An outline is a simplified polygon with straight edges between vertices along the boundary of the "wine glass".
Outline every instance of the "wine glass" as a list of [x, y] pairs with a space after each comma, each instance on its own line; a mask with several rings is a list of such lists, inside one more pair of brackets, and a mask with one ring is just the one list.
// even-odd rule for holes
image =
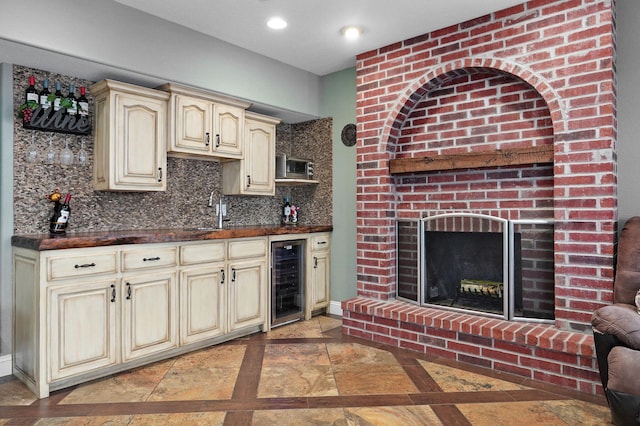
[[27, 153], [26, 154], [26, 161], [30, 163], [36, 162], [38, 158], [38, 152], [37, 147], [35, 143], [35, 131], [32, 131], [32, 136]]
[[49, 144], [47, 149], [45, 153], [44, 160], [45, 164], [50, 164], [48, 165], [56, 164], [58, 160], [58, 155], [56, 150], [54, 146], [53, 145], [53, 135], [50, 135], [49, 140]]
[[60, 155], [60, 163], [63, 165], [70, 165], [73, 163], [74, 155], [70, 148], [69, 150], [68, 144], [69, 142], [68, 137], [65, 137], [65, 144], [63, 149], [61, 150]]
[[82, 165], [86, 164], [88, 158], [88, 154], [86, 150], [84, 148], [85, 141], [80, 138], [77, 138], [81, 140], [81, 145], [80, 149], [77, 154], [77, 160], [78, 164]]

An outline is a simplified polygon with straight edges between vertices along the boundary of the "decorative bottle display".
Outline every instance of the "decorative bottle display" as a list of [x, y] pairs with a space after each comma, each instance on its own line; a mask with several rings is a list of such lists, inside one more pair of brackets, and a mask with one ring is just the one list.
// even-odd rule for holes
[[27, 89], [25, 91], [25, 102], [27, 103], [31, 102], [35, 102], [37, 105], [39, 101], [39, 96], [37, 91], [35, 87], [35, 79], [32, 75], [29, 78], [29, 85]]
[[298, 216], [299, 208], [289, 202], [289, 198], [285, 196], [285, 201], [283, 206], [282, 217], [282, 221], [284, 225], [293, 225], [297, 224], [298, 220]]
[[86, 89], [83, 85], [80, 88], [80, 96], [77, 101], [78, 109], [78, 114], [81, 116], [87, 116], [89, 113], [89, 105], [88, 100], [86, 96]]
[[75, 94], [75, 88], [74, 84], [69, 84], [69, 90], [68, 94], [65, 98], [69, 101], [67, 103], [68, 105], [66, 109], [67, 114], [74, 116], [77, 114], [77, 100]]
[[53, 112], [60, 110], [61, 106], [61, 103], [63, 96], [61, 89], [61, 83], [56, 81], [55, 86], [55, 99], [53, 103]]
[[60, 197], [55, 195], [60, 193], [57, 189], [54, 193], [49, 196], [50, 200], [54, 201], [55, 205], [54, 204], [53, 214], [50, 220], [50, 232], [56, 234], [65, 233], [67, 228], [71, 210], [69, 204], [71, 198], [71, 194], [69, 192], [65, 197], [64, 201], [61, 205], [60, 201]]
[[48, 98], [50, 94], [49, 87], [48, 89], [49, 85], [48, 79], [44, 79], [43, 82], [43, 88], [39, 95], [39, 103], [42, 108], [46, 110], [51, 107], [51, 102]]

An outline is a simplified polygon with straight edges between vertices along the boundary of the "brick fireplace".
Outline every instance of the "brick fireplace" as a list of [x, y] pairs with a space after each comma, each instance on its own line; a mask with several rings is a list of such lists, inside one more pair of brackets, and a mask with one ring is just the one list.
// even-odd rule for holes
[[[517, 6], [359, 55], [357, 65], [358, 183], [357, 254], [358, 270], [357, 297], [343, 302], [343, 331], [348, 334], [430, 354], [476, 364], [591, 393], [602, 392], [590, 332], [590, 313], [611, 301], [617, 214], [616, 173], [615, 3], [609, 0], [534, 0]], [[454, 211], [489, 215], [509, 220], [553, 219], [553, 274], [555, 301], [553, 324], [516, 322], [435, 308], [396, 300], [396, 221], [404, 219], [415, 219]]]

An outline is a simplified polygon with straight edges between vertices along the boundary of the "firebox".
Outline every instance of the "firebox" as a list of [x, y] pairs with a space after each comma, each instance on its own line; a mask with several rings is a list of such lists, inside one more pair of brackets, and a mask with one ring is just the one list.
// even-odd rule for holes
[[513, 320], [519, 319], [549, 321], [554, 320], [553, 261], [553, 222], [548, 220], [509, 220], [482, 214], [458, 212], [428, 216], [418, 220], [400, 220], [397, 224], [397, 298], [423, 305], [430, 305], [467, 312], [472, 312]]

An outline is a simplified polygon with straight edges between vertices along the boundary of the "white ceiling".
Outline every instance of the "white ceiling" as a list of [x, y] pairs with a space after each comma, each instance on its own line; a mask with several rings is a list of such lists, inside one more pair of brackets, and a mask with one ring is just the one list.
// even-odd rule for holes
[[[114, 0], [120, 3], [222, 40], [321, 76], [330, 73], [354, 66], [356, 55], [383, 46], [491, 13], [524, 2], [524, 0], [180, 0]], [[364, 29], [364, 35], [357, 41], [346, 41], [340, 34], [340, 29], [348, 25], [358, 25]], [[288, 21], [288, 28], [277, 32], [266, 27], [267, 18], [277, 14]]]

